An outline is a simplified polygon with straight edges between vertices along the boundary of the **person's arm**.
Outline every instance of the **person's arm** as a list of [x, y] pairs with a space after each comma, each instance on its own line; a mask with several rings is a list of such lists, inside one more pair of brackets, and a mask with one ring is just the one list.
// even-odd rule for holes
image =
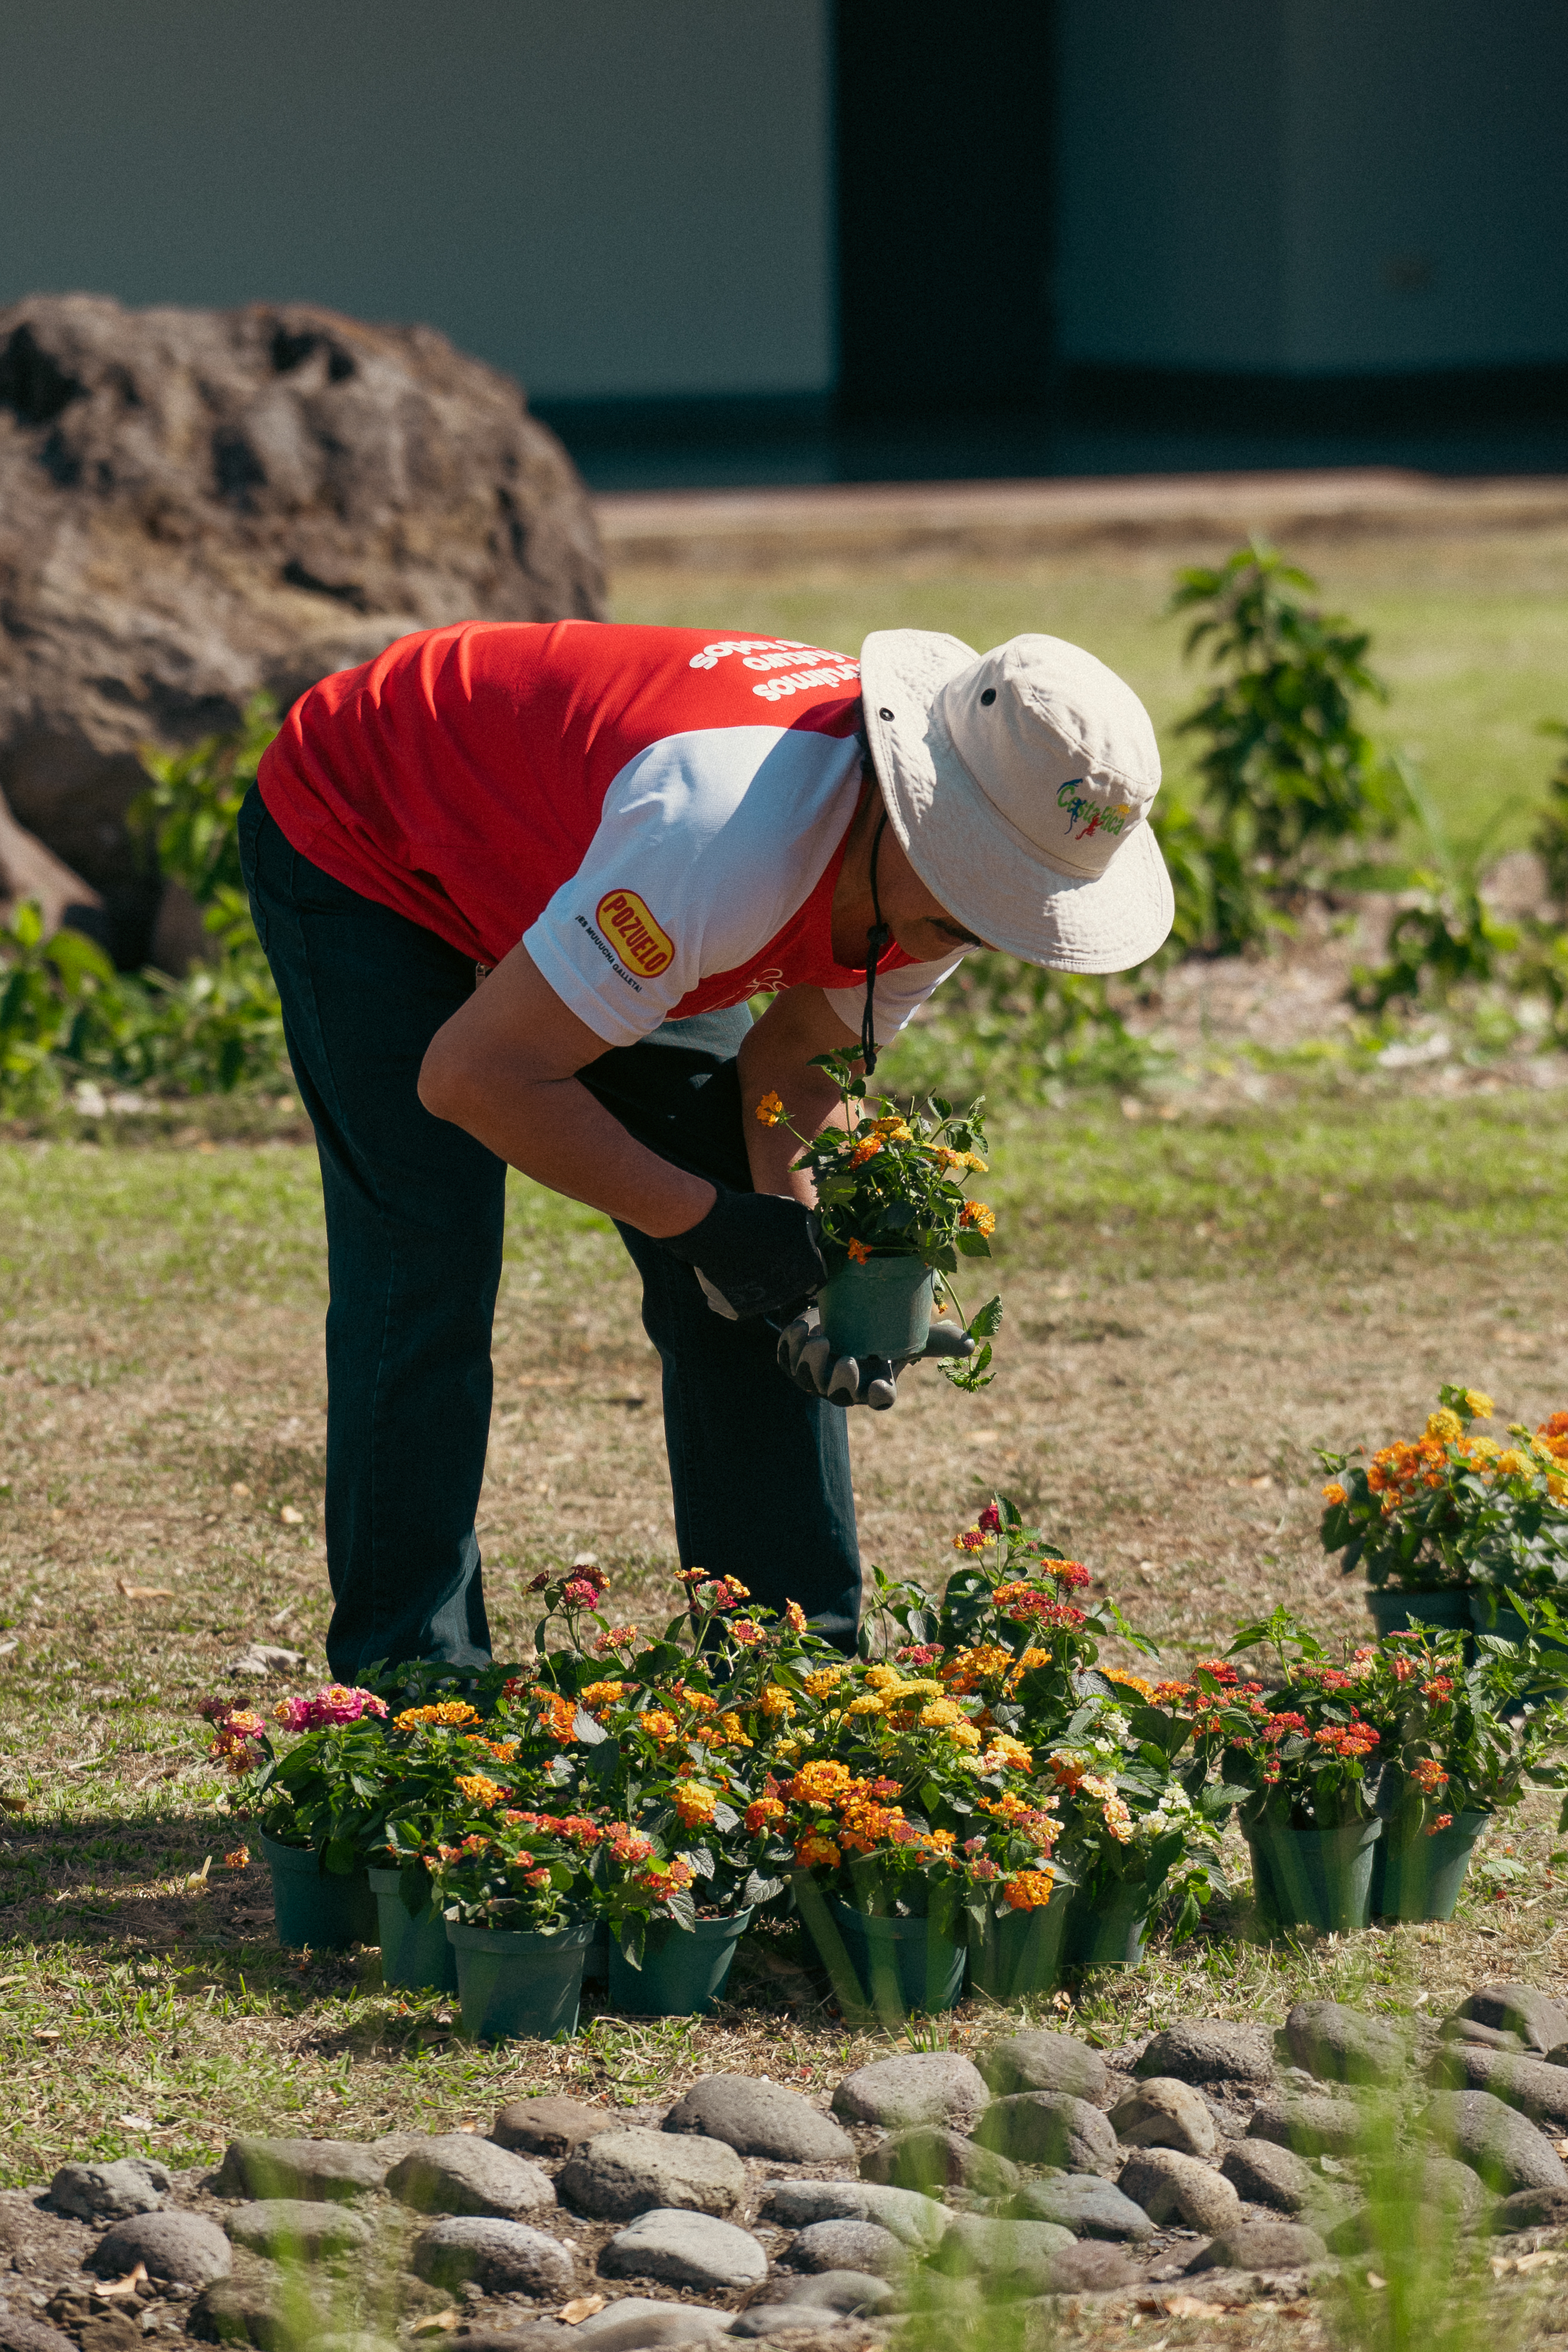
[[659, 1239], [684, 1234], [705, 1218], [719, 1198], [714, 1184], [674, 1166], [635, 1139], [577, 1080], [576, 1073], [607, 1050], [605, 1041], [566, 1007], [521, 944], [513, 948], [434, 1037], [425, 1055], [418, 1082], [419, 1099], [433, 1115], [460, 1126], [505, 1160], [539, 1181]]
[[[848, 1029], [818, 987], [799, 987], [781, 992], [742, 1040], [737, 1058], [747, 1149], [753, 1185], [758, 1192], [791, 1195], [811, 1207], [816, 1193], [809, 1174], [792, 1172], [791, 1164], [803, 1149], [799, 1138], [810, 1139], [844, 1118], [838, 1088], [826, 1072], [810, 1066], [815, 1055], [859, 1048], [858, 1034]], [[790, 1125], [766, 1126], [755, 1118], [756, 1106], [771, 1092], [784, 1101]]]

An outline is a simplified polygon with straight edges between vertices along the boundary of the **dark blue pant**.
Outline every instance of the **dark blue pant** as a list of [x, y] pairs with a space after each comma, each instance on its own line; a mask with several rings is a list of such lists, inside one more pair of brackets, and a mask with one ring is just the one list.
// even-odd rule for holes
[[[326, 1538], [334, 1608], [327, 1644], [332, 1674], [350, 1682], [374, 1661], [427, 1658], [473, 1664], [490, 1651], [475, 1525], [492, 1396], [491, 1328], [501, 1262], [506, 1165], [467, 1133], [425, 1111], [416, 1084], [429, 1040], [473, 992], [475, 966], [431, 932], [333, 880], [291, 847], [253, 788], [238, 820], [243, 870], [258, 933], [279, 990], [290, 1061], [319, 1144], [328, 1239]], [[709, 1310], [692, 1272], [642, 1233], [617, 1227], [644, 1284], [643, 1326], [661, 1356], [666, 1430], [680, 1563], [739, 1577], [760, 1604], [777, 1610], [795, 1598], [830, 1638], [851, 1646], [858, 1613], [860, 1579], [844, 1412], [803, 1396], [776, 1369], [774, 1332], [760, 1320], [733, 1325]], [[750, 1021], [744, 1008], [670, 1024], [632, 1048], [608, 1050], [582, 1078], [625, 1125], [666, 1158], [737, 1189], [751, 1189], [733, 1055]]]

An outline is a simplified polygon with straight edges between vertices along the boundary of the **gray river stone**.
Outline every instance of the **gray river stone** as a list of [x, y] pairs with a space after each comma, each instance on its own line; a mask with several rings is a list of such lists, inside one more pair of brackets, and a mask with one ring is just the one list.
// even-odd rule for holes
[[1142, 2207], [1100, 2176], [1064, 2174], [1031, 2180], [1017, 2192], [1007, 2210], [1012, 2218], [1054, 2222], [1071, 2231], [1075, 2236], [1100, 2240], [1143, 2240], [1153, 2233], [1154, 2225]]
[[393, 2156], [361, 2143], [244, 2137], [230, 2141], [214, 2186], [220, 2196], [249, 2199], [296, 2198], [318, 2200], [351, 2200], [383, 2187]]
[[897, 2302], [897, 2290], [887, 2281], [869, 2273], [852, 2270], [831, 2270], [778, 2282], [776, 2288], [777, 2305], [807, 2310], [820, 2308], [843, 2314], [875, 2313], [889, 2308]]
[[524, 2294], [539, 2298], [570, 2296], [576, 2275], [570, 2250], [551, 2234], [523, 2223], [493, 2217], [466, 2215], [446, 2217], [423, 2231], [415, 2245], [411, 2265], [421, 2279], [451, 2290], [472, 2282], [488, 2294]]
[[16, 2310], [14, 2306], [0, 2302], [0, 2352], [78, 2352], [76, 2342], [45, 2321]]
[[113, 2279], [129, 2275], [141, 2262], [151, 2278], [199, 2286], [227, 2274], [233, 2263], [229, 2241], [217, 2223], [199, 2214], [164, 2210], [128, 2218], [115, 2225], [97, 2245], [85, 2266], [100, 2276]]
[[1382, 2085], [1397, 2084], [1407, 2071], [1408, 2056], [1405, 2039], [1391, 2023], [1329, 2000], [1298, 2001], [1288, 2013], [1282, 2033], [1293, 2061], [1321, 2080]]
[[1244, 2200], [1269, 2206], [1290, 2216], [1322, 2198], [1327, 2185], [1323, 2175], [1290, 2149], [1266, 2139], [1245, 2139], [1229, 2145], [1220, 2171]]
[[232, 2242], [277, 2260], [318, 2261], [353, 2252], [370, 2243], [370, 2227], [361, 2215], [347, 2206], [314, 2200], [268, 2199], [240, 2205], [226, 2216], [225, 2225]]
[[808, 2271], [859, 2271], [888, 2279], [897, 2279], [905, 2273], [912, 2257], [908, 2245], [870, 2220], [834, 2219], [813, 2222], [798, 2232], [785, 2258], [791, 2266]]
[[910, 2054], [874, 2062], [843, 2080], [833, 2094], [833, 2111], [849, 2121], [875, 2125], [889, 2129], [918, 2124], [967, 2124], [985, 2108], [992, 2095], [983, 2075], [967, 2058], [944, 2053]]
[[1559, 2188], [1526, 2189], [1514, 2191], [1499, 2201], [1491, 2210], [1489, 2226], [1493, 2234], [1507, 2234], [1539, 2229], [1568, 2227], [1568, 2189]]
[[641, 2352], [647, 2347], [704, 2340], [728, 2330], [731, 2315], [728, 2311], [640, 2297], [621, 2298], [570, 2332], [574, 2343], [589, 2342], [600, 2352]]
[[1487, 1983], [1474, 1990], [1444, 2023], [1445, 2035], [1449, 2025], [1468, 2022], [1500, 2032], [1514, 2032], [1528, 2050], [1543, 2054], [1568, 2039], [1568, 2009], [1544, 1991], [1521, 1984], [1505, 1980]]
[[1240, 2200], [1234, 2186], [1202, 2160], [1172, 2149], [1154, 2147], [1132, 2151], [1122, 2168], [1118, 2182], [1121, 2192], [1143, 2210], [1155, 2224], [1165, 2224], [1176, 2219], [1191, 2229], [1211, 2234], [1239, 2225], [1242, 2219]]
[[727, 2143], [695, 2135], [668, 2134], [641, 2126], [626, 2126], [598, 2135], [573, 2153], [558, 2177], [559, 2193], [579, 2210], [601, 2219], [626, 2221], [653, 2209], [679, 2209], [723, 2215], [735, 2207], [745, 2191], [746, 2177], [742, 2159]]
[[1559, 2137], [1568, 2131], [1568, 2068], [1538, 2059], [1465, 2042], [1449, 2042], [1440, 2048], [1427, 2066], [1427, 2080], [1439, 2088], [1487, 2090], [1534, 2121], [1548, 2125]]
[[1152, 2036], [1133, 2070], [1141, 2077], [1172, 2077], [1192, 2084], [1227, 2083], [1247, 2085], [1268, 2085], [1276, 2074], [1269, 2034], [1265, 2029], [1233, 2022], [1192, 2021], [1176, 2024]]
[[788, 2087], [742, 2075], [721, 2074], [700, 2079], [671, 2109], [662, 2124], [666, 2133], [697, 2134], [728, 2144], [743, 2157], [796, 2163], [853, 2163], [856, 2148], [848, 2135], [800, 2095]]
[[508, 2102], [498, 2113], [490, 2136], [498, 2146], [521, 2155], [563, 2158], [582, 2141], [619, 2126], [620, 2119], [610, 2111], [563, 2096], [543, 2096]]
[[127, 2158], [110, 2162], [63, 2166], [54, 2173], [48, 2198], [57, 2210], [85, 2221], [102, 2223], [160, 2209], [173, 2182], [163, 2165], [142, 2158]]
[[1103, 2111], [1074, 2095], [1034, 2090], [1007, 2095], [994, 2101], [982, 2116], [973, 2135], [980, 2145], [1019, 2163], [1047, 2164], [1079, 2173], [1110, 2168], [1121, 2153], [1114, 2130]]
[[1323, 2240], [1315, 2231], [1301, 2225], [1280, 2221], [1241, 2222], [1216, 2234], [1205, 2247], [1198, 2251], [1187, 2267], [1190, 2275], [1216, 2268], [1267, 2272], [1309, 2268], [1326, 2261], [1328, 2251]]
[[554, 2205], [556, 2193], [549, 2178], [538, 2166], [472, 2134], [455, 2133], [431, 2137], [394, 2165], [386, 2176], [385, 2187], [400, 2202], [417, 2210], [510, 2219]]
[[1099, 2053], [1069, 2034], [1045, 2030], [1024, 2031], [988, 2043], [976, 2053], [976, 2064], [997, 2096], [1030, 2090], [1056, 2091], [1098, 2104], [1107, 2094], [1110, 2077]]
[[1016, 2165], [949, 2127], [920, 2125], [889, 2136], [859, 2160], [862, 2178], [870, 2182], [918, 2190], [937, 2198], [947, 2187], [960, 2188], [984, 2198], [1005, 2197], [1016, 2189], [1022, 2177]]
[[1274, 2097], [1258, 2103], [1248, 2126], [1248, 2137], [1271, 2141], [1304, 2156], [1327, 2155], [1341, 2157], [1354, 2155], [1363, 2147], [1376, 2122], [1354, 2098], [1310, 2094]]
[[1117, 2137], [1126, 2147], [1166, 2146], [1194, 2156], [1213, 2156], [1218, 2140], [1215, 2120], [1199, 2090], [1178, 2078], [1154, 2076], [1141, 2082], [1110, 2109], [1109, 2119]]
[[1489, 2187], [1504, 2197], [1522, 2189], [1568, 2189], [1568, 2170], [1542, 2134], [1521, 2113], [1487, 2091], [1470, 2090], [1438, 2092], [1432, 2099], [1421, 2121], [1428, 2136], [1450, 2155], [1471, 2167]]
[[759, 2218], [790, 2229], [802, 2229], [827, 2220], [871, 2221], [908, 2245], [920, 2248], [937, 2242], [952, 2218], [946, 2207], [917, 2192], [867, 2181], [790, 2179], [763, 2181], [760, 2190]]
[[768, 2257], [760, 2243], [747, 2231], [707, 2214], [689, 2210], [655, 2209], [645, 2212], [610, 2239], [601, 2252], [598, 2267], [605, 2276], [650, 2278], [674, 2286], [717, 2294], [761, 2285], [768, 2275]]
[[1076, 2245], [1072, 2231], [1063, 2226], [1042, 2221], [1006, 2220], [967, 2213], [956, 2216], [933, 2259], [936, 2268], [949, 2275], [972, 2273], [1000, 2288], [1010, 2286], [1013, 2292], [1048, 2292], [1052, 2262]]

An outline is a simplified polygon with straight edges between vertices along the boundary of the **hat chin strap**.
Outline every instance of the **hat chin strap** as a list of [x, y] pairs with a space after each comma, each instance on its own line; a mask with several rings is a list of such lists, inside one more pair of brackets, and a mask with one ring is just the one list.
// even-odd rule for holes
[[889, 927], [883, 921], [878, 889], [878, 861], [881, 838], [889, 819], [884, 808], [874, 835], [869, 862], [869, 880], [875, 920], [868, 929], [866, 946], [866, 992], [861, 1029], [861, 1055], [865, 1076], [869, 1076], [875, 1073], [878, 1057], [874, 1024], [874, 992], [878, 964], [893, 937]]

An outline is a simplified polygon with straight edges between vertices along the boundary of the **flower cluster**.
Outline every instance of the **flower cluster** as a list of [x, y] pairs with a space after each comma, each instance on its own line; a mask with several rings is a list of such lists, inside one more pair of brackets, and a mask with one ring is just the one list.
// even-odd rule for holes
[[274, 1719], [292, 1733], [305, 1732], [328, 1726], [349, 1724], [367, 1716], [384, 1719], [389, 1712], [384, 1700], [367, 1690], [333, 1684], [310, 1697], [296, 1696], [280, 1699], [273, 1710]]

